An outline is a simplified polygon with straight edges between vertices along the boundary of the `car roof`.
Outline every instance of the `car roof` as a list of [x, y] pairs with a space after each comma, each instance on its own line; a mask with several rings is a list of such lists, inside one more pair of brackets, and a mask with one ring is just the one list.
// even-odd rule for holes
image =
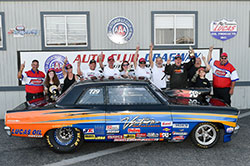
[[95, 80], [86, 80], [75, 83], [75, 86], [83, 85], [87, 85], [92, 84], [90, 85], [97, 84], [145, 84], [143, 85], [147, 84], [150, 84], [151, 82], [147, 80], [141, 80], [125, 79], [115, 79], [111, 80], [107, 79], [99, 79]]

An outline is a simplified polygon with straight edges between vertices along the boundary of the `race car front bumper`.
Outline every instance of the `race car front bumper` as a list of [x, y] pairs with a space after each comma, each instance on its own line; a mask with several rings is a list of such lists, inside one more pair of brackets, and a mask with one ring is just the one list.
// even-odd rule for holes
[[11, 128], [7, 126], [5, 126], [4, 129], [6, 131], [7, 135], [11, 136], [12, 135], [11, 132]]

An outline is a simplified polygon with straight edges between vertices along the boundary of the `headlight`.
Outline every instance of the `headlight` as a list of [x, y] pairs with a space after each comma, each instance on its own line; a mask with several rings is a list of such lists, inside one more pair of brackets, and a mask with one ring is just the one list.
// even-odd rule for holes
[[5, 125], [4, 129], [9, 136], [11, 136], [11, 131], [10, 127], [6, 126]]

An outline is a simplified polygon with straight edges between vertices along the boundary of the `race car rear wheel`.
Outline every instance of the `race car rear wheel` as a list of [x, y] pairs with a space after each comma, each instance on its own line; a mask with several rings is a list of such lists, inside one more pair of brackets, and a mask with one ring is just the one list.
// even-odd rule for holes
[[211, 123], [200, 123], [194, 128], [191, 135], [192, 139], [192, 140], [196, 146], [200, 147], [205, 149], [210, 148], [215, 145], [218, 141], [220, 136], [220, 132], [219, 128], [215, 125]]
[[48, 131], [46, 135], [46, 140], [49, 147], [52, 148], [53, 151], [60, 153], [65, 153], [74, 151], [78, 149], [82, 143], [83, 142], [82, 131], [76, 128], [64, 127], [63, 128], [59, 128]]

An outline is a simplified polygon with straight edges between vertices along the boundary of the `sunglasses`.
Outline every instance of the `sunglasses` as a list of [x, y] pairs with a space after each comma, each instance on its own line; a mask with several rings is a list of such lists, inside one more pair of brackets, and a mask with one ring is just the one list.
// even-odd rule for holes
[[72, 69], [72, 67], [68, 67], [67, 70], [70, 69]]
[[227, 59], [227, 57], [222, 57], [219, 59]]
[[107, 61], [114, 61], [114, 59], [110, 59]]
[[142, 61], [144, 62], [138, 62], [141, 64], [146, 64], [146, 62]]
[[128, 66], [130, 64], [123, 64], [123, 66]]

